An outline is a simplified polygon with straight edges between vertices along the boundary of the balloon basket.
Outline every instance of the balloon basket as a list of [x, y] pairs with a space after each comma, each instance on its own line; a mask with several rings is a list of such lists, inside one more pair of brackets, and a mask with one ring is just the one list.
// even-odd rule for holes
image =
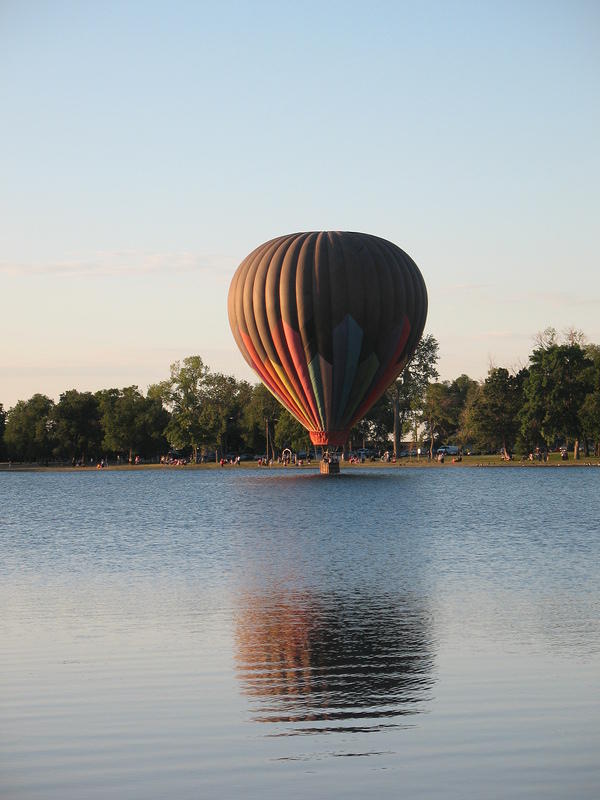
[[326, 459], [320, 461], [320, 475], [340, 475], [340, 465], [338, 460], [324, 460]]

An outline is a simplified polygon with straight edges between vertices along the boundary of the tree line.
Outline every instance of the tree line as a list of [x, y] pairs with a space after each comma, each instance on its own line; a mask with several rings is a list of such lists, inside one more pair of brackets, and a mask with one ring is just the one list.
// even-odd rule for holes
[[445, 441], [451, 438], [464, 447], [468, 446], [485, 453], [499, 453], [510, 459], [515, 452], [521, 454], [543, 452], [563, 446], [572, 450], [577, 459], [581, 448], [588, 454], [600, 455], [600, 346], [586, 343], [582, 332], [569, 329], [560, 340], [554, 328], [548, 328], [536, 336], [536, 345], [529, 357], [528, 365], [519, 369], [492, 367], [484, 381], [476, 382], [464, 375], [451, 383], [430, 383], [426, 390], [421, 414], [432, 447], [435, 440]]
[[[5, 411], [0, 404], [0, 460], [43, 463], [57, 462], [86, 464], [99, 459], [154, 460], [169, 453], [197, 460], [214, 460], [232, 453], [261, 454], [273, 459], [284, 448], [309, 452], [311, 447], [307, 431], [288, 413], [261, 383], [255, 385], [209, 369], [198, 355], [171, 364], [169, 377], [142, 393], [137, 386], [82, 392], [72, 389], [61, 394], [57, 402], [39, 393]], [[492, 366], [485, 380], [477, 381], [464, 374], [452, 381], [438, 381], [439, 344], [431, 334], [423, 337], [408, 367], [350, 433], [347, 450], [368, 447], [400, 456], [404, 448], [422, 446], [432, 455], [440, 444], [451, 443], [479, 452], [501, 452], [505, 457], [563, 446], [572, 448], [577, 459], [580, 449], [600, 455], [600, 346], [586, 343], [582, 333], [571, 330], [561, 338], [550, 328], [538, 335], [528, 365], [517, 370]]]

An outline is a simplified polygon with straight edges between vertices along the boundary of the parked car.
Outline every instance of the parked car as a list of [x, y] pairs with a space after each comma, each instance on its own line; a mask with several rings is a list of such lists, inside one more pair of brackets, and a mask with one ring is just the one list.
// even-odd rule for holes
[[361, 460], [365, 460], [369, 459], [373, 460], [378, 457], [378, 453], [375, 449], [369, 448], [361, 448], [357, 450], [357, 455]]
[[443, 445], [436, 450], [437, 454], [442, 454], [450, 456], [456, 456], [460, 455], [460, 449], [458, 446], [448, 445]]

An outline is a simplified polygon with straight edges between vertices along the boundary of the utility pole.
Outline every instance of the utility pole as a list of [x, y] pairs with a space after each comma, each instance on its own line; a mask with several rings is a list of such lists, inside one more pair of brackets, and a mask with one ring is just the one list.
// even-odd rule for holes
[[269, 461], [269, 423], [268, 418], [265, 419], [266, 429], [266, 450], [267, 464]]

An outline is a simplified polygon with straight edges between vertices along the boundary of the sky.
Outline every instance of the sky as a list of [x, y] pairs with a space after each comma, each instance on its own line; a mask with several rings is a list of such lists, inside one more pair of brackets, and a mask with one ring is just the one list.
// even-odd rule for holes
[[549, 326], [582, 329], [590, 341], [600, 342], [600, 272], [597, 255], [600, 209], [600, 2], [300, 2], [84, 2], [0, 0], [0, 402], [7, 408], [39, 391], [57, 400], [62, 391], [149, 385], [168, 376], [170, 363], [197, 353], [213, 369], [256, 381], [230, 335], [226, 309], [227, 289], [237, 265], [259, 244], [278, 235], [303, 230], [359, 230], [387, 238], [409, 253], [421, 269], [430, 295], [426, 331], [439, 339], [441, 378], [484, 377], [491, 365], [517, 368], [527, 363], [535, 333]]

